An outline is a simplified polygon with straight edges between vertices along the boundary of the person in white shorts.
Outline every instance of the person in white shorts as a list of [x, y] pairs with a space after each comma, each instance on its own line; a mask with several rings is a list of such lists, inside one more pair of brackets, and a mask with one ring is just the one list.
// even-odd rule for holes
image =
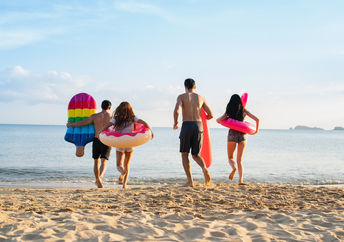
[[[133, 110], [131, 106], [128, 102], [122, 102], [116, 109], [113, 114], [113, 117], [108, 124], [104, 126], [103, 131], [111, 126], [114, 126], [117, 132], [124, 133], [131, 133], [135, 127], [135, 123], [140, 123], [152, 130], [150, 126], [143, 120], [136, 117]], [[118, 180], [120, 184], [123, 184], [123, 188], [126, 188], [126, 186], [129, 174], [129, 164], [134, 150], [131, 146], [126, 148], [116, 148], [116, 155], [117, 169], [121, 174]], [[124, 157], [124, 166], [122, 165]], [[152, 133], [152, 139], [154, 136], [152, 131]]]

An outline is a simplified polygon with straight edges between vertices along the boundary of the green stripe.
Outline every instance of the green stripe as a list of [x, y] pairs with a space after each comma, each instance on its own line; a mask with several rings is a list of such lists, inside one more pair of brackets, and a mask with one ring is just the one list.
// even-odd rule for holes
[[88, 118], [89, 117], [70, 117], [69, 119], [68, 117], [68, 122], [72, 123], [84, 120]]

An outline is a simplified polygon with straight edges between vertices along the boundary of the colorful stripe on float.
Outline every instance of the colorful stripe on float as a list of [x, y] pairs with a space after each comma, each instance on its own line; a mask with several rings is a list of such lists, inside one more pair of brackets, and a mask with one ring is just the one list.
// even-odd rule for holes
[[72, 123], [80, 121], [86, 119], [92, 115], [96, 113], [96, 109], [90, 109], [86, 108], [82, 109], [78, 108], [79, 109], [69, 109], [68, 112], [68, 121]]

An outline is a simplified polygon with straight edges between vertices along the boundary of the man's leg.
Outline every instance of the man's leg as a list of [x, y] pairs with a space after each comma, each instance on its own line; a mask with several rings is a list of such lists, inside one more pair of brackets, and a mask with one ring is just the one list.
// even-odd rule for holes
[[196, 162], [201, 168], [203, 172], [205, 181], [204, 183], [207, 184], [211, 181], [210, 175], [208, 170], [205, 165], [205, 163], [203, 159], [199, 154], [200, 153], [203, 141], [203, 131], [201, 131], [203, 128], [201, 123], [200, 122], [197, 124], [197, 128], [193, 134], [191, 140], [191, 153], [193, 158]]
[[208, 184], [211, 180], [209, 172], [205, 165], [203, 158], [199, 155], [192, 155], [193, 158], [196, 162], [201, 168], [203, 172], [205, 181], [205, 184]]
[[102, 182], [101, 181], [99, 177], [99, 163], [100, 159], [98, 158], [99, 159], [94, 159], [94, 173], [96, 180], [96, 182], [95, 182], [98, 188], [103, 188]]
[[188, 186], [192, 187], [194, 186], [191, 172], [190, 162], [188, 156], [189, 154], [187, 152], [183, 152], [181, 153], [182, 159], [182, 161], [185, 173], [187, 177], [187, 183], [183, 186]]
[[99, 174], [99, 176], [100, 180], [103, 176], [106, 170], [107, 165], [107, 161], [109, 161], [105, 158], [101, 158], [101, 164]]

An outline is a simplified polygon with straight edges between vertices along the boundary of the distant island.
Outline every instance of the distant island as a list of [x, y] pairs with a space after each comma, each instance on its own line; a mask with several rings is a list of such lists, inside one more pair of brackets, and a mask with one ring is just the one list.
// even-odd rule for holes
[[324, 129], [317, 127], [312, 127], [300, 125], [297, 126], [293, 129], [298, 130], [324, 130]]
[[[311, 127], [303, 125], [298, 125], [294, 128], [291, 127], [290, 130], [324, 130], [323, 128], [315, 127]], [[344, 131], [344, 127], [340, 127], [338, 126], [334, 128], [333, 131], [339, 131], [337, 130]]]

